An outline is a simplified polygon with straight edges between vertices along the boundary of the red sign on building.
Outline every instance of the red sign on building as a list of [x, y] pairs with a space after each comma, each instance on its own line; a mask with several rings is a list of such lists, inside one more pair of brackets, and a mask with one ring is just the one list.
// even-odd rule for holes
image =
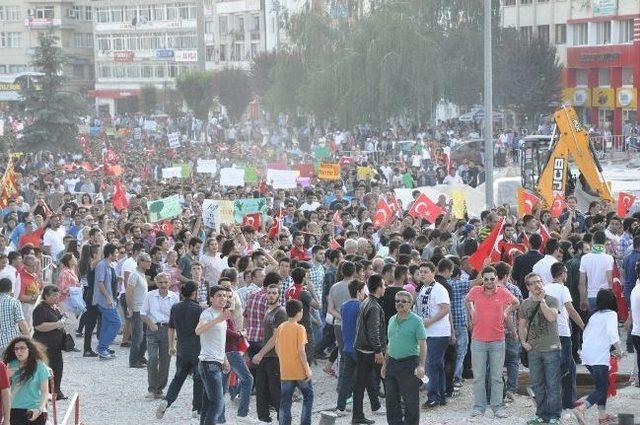
[[129, 50], [115, 50], [117, 51], [113, 51], [113, 57], [115, 62], [129, 62], [133, 61], [134, 57], [134, 52]]

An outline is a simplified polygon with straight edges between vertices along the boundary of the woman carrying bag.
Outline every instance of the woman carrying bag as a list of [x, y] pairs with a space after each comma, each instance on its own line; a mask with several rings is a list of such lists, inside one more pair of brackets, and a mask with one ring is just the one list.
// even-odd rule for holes
[[64, 315], [57, 305], [59, 300], [60, 294], [59, 289], [53, 285], [48, 285], [43, 288], [42, 296], [42, 300], [35, 308], [33, 312], [33, 318], [34, 332], [33, 339], [39, 342], [46, 348], [49, 364], [53, 372], [54, 384], [57, 400], [63, 400], [67, 398], [61, 391], [60, 387], [63, 371], [63, 360], [62, 351], [65, 341], [64, 323], [65, 323]]

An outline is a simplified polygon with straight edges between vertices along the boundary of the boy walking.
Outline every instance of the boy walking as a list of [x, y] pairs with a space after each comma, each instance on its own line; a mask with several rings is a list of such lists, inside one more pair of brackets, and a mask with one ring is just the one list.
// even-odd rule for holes
[[288, 320], [278, 327], [276, 333], [276, 350], [280, 363], [281, 393], [279, 416], [279, 425], [290, 425], [292, 420], [291, 415], [292, 395], [297, 386], [303, 395], [303, 404], [301, 416], [301, 425], [310, 425], [313, 401], [312, 374], [306, 355], [305, 348], [307, 337], [305, 327], [298, 323], [302, 318], [303, 312], [303, 305], [299, 300], [289, 299], [286, 304], [286, 309]]

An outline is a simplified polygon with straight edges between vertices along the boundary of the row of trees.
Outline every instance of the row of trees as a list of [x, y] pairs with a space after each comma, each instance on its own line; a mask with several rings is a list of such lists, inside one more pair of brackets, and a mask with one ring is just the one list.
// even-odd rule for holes
[[[346, 126], [364, 122], [383, 125], [390, 119], [402, 117], [425, 121], [429, 118], [434, 104], [441, 98], [463, 105], [473, 105], [482, 101], [483, 75], [482, 2], [463, 0], [407, 0], [400, 2], [374, 2], [374, 11], [360, 19], [337, 21], [313, 11], [294, 16], [287, 23], [290, 48], [258, 57], [251, 68], [256, 93], [263, 97], [266, 108], [275, 113], [300, 113]], [[555, 55], [555, 49], [544, 40], [523, 38], [516, 31], [499, 28], [499, 0], [494, 0], [494, 101], [500, 106], [514, 110], [523, 118], [533, 119], [551, 110], [560, 93], [560, 66]]]

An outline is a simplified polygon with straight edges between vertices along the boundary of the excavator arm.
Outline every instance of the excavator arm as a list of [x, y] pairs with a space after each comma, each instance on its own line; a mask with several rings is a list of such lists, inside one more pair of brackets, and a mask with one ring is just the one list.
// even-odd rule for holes
[[558, 137], [552, 144], [549, 157], [545, 166], [541, 172], [538, 180], [536, 189], [540, 196], [546, 201], [547, 205], [551, 206], [557, 194], [565, 195], [567, 182], [569, 155], [573, 158], [585, 182], [594, 193], [602, 199], [608, 199], [613, 203], [614, 199], [609, 186], [602, 174], [602, 169], [592, 150], [587, 132], [580, 122], [575, 111], [572, 107], [563, 107], [554, 113], [554, 118]]

